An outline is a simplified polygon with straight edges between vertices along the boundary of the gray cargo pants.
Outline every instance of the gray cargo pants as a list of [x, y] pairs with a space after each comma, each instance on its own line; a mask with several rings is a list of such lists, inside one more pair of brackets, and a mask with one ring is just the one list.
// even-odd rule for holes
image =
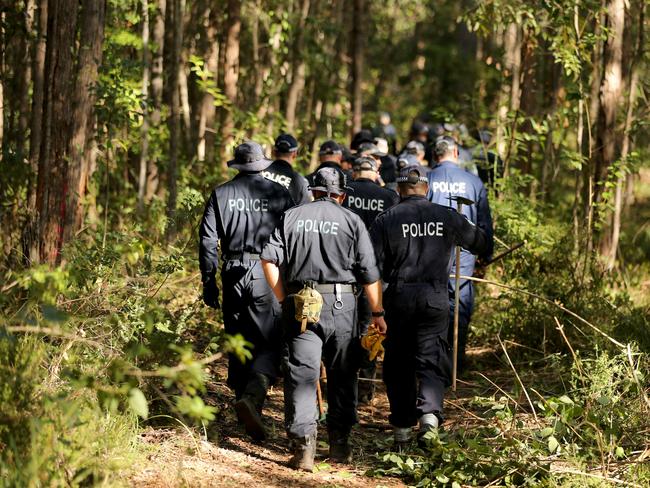
[[295, 310], [292, 296], [288, 296], [283, 305], [283, 321], [285, 329], [286, 345], [282, 366], [284, 374], [285, 404], [285, 427], [290, 438], [304, 438], [316, 432], [318, 415], [316, 386], [320, 376], [320, 362], [324, 362], [327, 373], [327, 397], [328, 407], [327, 420], [328, 430], [347, 434], [357, 421], [357, 375], [359, 363], [359, 340], [356, 323], [356, 296], [352, 293], [342, 293], [339, 309], [334, 308], [335, 294], [323, 294], [324, 303], [319, 322], [309, 326], [305, 332], [300, 334], [300, 325], [295, 319]]

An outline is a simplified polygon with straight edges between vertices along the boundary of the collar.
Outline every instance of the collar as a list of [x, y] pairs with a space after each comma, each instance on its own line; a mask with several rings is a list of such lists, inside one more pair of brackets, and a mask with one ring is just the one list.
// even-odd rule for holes
[[369, 183], [377, 185], [377, 182], [372, 180], [368, 178], [363, 178], [354, 179], [352, 182], [360, 182]]
[[278, 163], [286, 165], [290, 167], [291, 167], [291, 163], [286, 160], [282, 159], [278, 159], [274, 160], [274, 163]]
[[445, 160], [440, 162], [434, 167], [448, 167], [452, 166], [455, 167], [459, 167], [458, 163], [448, 160]]
[[400, 195], [400, 201], [403, 202], [411, 200], [417, 201], [420, 200], [428, 200], [425, 195], [409, 195], [404, 197]]
[[333, 198], [329, 196], [324, 196], [314, 200], [314, 202], [327, 201], [328, 201], [335, 204], [336, 205], [340, 205], [338, 201], [337, 201]]
[[333, 161], [324, 161], [322, 162], [321, 162], [318, 168], [319, 169], [326, 167], [337, 167], [337, 168], [341, 169], [341, 165], [337, 162]]

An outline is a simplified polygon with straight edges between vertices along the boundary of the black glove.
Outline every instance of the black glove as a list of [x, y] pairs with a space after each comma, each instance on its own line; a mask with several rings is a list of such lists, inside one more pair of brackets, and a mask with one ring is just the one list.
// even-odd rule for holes
[[219, 289], [216, 284], [216, 281], [214, 277], [210, 277], [210, 278], [203, 282], [203, 300], [206, 305], [212, 308], [216, 309], [220, 309], [221, 307], [219, 299]]

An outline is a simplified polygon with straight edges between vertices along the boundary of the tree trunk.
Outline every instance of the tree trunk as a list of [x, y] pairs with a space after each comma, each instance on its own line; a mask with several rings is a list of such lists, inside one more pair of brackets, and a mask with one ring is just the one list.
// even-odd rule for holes
[[363, 75], [364, 53], [364, 31], [363, 27], [365, 20], [364, 10], [366, 5], [364, 0], [354, 0], [353, 7], [351, 38], [351, 56], [352, 60], [351, 73], [351, 86], [352, 114], [352, 132], [355, 133], [361, 130], [362, 126], [362, 87]]
[[[214, 103], [214, 97], [207, 91], [203, 91], [199, 111], [199, 118], [197, 138], [198, 142], [196, 151], [198, 161], [212, 160], [214, 147], [214, 125], [216, 110]], [[207, 46], [204, 54], [205, 70], [212, 75], [212, 80], [217, 80], [218, 76], [219, 44], [217, 35], [218, 29], [218, 15], [214, 8], [208, 7], [207, 17], [206, 36]]]
[[76, 86], [73, 93], [73, 122], [69, 153], [69, 162], [67, 208], [64, 240], [68, 241], [82, 226], [84, 218], [83, 199], [85, 195], [90, 166], [87, 149], [88, 141], [93, 137], [94, 119], [95, 87], [98, 77], [98, 71], [102, 60], [106, 4], [106, 0], [84, 0], [82, 7], [81, 27]]
[[222, 116], [220, 150], [220, 162], [223, 175], [227, 173], [227, 167], [228, 153], [234, 141], [234, 111], [236, 110], [237, 96], [237, 88], [239, 73], [240, 34], [241, 28], [241, 0], [228, 0], [227, 5], [227, 11], [228, 17], [226, 23], [224, 59], [223, 80], [223, 91], [228, 103], [223, 107]]
[[[504, 64], [502, 81], [499, 96], [497, 118], [496, 145], [498, 154], [505, 159], [506, 168], [509, 164], [506, 153], [509, 145], [506, 139], [506, 125], [508, 121], [509, 110], [515, 111], [518, 110], [520, 102], [520, 85], [521, 45], [522, 39], [519, 26], [515, 23], [511, 23], [507, 27], [503, 35], [504, 53]], [[511, 77], [510, 83], [507, 83], [507, 77]]]
[[46, 42], [48, 18], [48, 0], [39, 0], [37, 12], [37, 26], [32, 58], [32, 77], [33, 81], [32, 92], [32, 99], [30, 123], [29, 158], [30, 173], [27, 189], [27, 222], [23, 231], [22, 240], [23, 253], [26, 263], [39, 260], [37, 201], [37, 193], [36, 189], [42, 136], [42, 132], [44, 89], [44, 71], [46, 52]]
[[614, 211], [612, 218], [611, 237], [605, 249], [605, 253], [607, 257], [607, 267], [609, 270], [613, 269], [616, 263], [621, 227], [621, 219], [623, 207], [624, 188], [626, 181], [626, 161], [630, 151], [632, 141], [631, 131], [634, 119], [634, 112], [637, 96], [639, 76], [639, 65], [642, 60], [644, 47], [644, 25], [645, 3], [641, 1], [640, 8], [637, 42], [636, 48], [632, 59], [632, 63], [629, 74], [628, 87], [629, 91], [628, 95], [627, 108], [621, 153], [622, 168], [619, 169], [619, 175], [617, 179], [615, 194]]
[[38, 174], [37, 197], [37, 209], [39, 217], [39, 228], [38, 232], [40, 260], [54, 265], [60, 258], [67, 212], [66, 202], [68, 194], [68, 158], [73, 120], [73, 107], [70, 101], [73, 95], [74, 79], [74, 51], [78, 5], [77, 0], [50, 0], [48, 4], [48, 32], [45, 62], [42, 137]]
[[141, 146], [139, 166], [138, 187], [138, 198], [137, 200], [138, 210], [141, 214], [144, 209], [144, 201], [147, 179], [147, 171], [149, 152], [149, 87], [151, 75], [149, 19], [149, 5], [148, 0], [142, 0], [142, 42], [143, 56], [142, 60], [143, 64], [142, 91], [142, 116], [141, 139]]
[[21, 38], [21, 46], [20, 51], [22, 55], [22, 59], [20, 64], [19, 87], [19, 104], [20, 112], [18, 124], [18, 136], [16, 142], [16, 150], [21, 161], [25, 158], [25, 144], [27, 140], [25, 136], [28, 133], [30, 120], [30, 102], [29, 97], [32, 78], [32, 66], [31, 62], [32, 54], [30, 42], [33, 32], [35, 9], [35, 0], [25, 0], [25, 22], [24, 26], [26, 35]]
[[170, 143], [170, 149], [168, 169], [168, 183], [167, 214], [168, 222], [166, 230], [166, 235], [169, 240], [175, 235], [176, 229], [175, 214], [177, 195], [177, 183], [178, 161], [181, 134], [180, 105], [179, 73], [182, 51], [183, 21], [183, 11], [184, 0], [172, 0], [173, 45], [170, 70], [171, 106], [169, 121]]
[[600, 107], [598, 119], [597, 149], [594, 160], [594, 176], [596, 184], [594, 202], [598, 203], [601, 199], [604, 184], [610, 167], [616, 160], [616, 144], [617, 140], [616, 127], [616, 120], [622, 89], [622, 62], [625, 9], [625, 0], [608, 0], [607, 11], [609, 32], [604, 51], [604, 66], [603, 79], [600, 91]]
[[[151, 123], [152, 127], [156, 128], [160, 127], [161, 121], [163, 86], [163, 75], [164, 59], [163, 59], [165, 35], [166, 0], [156, 0], [156, 12], [152, 31], [153, 51], [151, 71]], [[147, 167], [147, 177], [145, 195], [144, 199], [146, 203], [150, 202], [153, 197], [157, 192], [159, 185], [159, 171], [158, 162], [152, 158], [148, 158]]]
[[298, 99], [305, 86], [305, 64], [302, 53], [304, 42], [306, 20], [309, 13], [310, 5], [310, 0], [301, 0], [300, 12], [295, 32], [295, 37], [292, 51], [292, 61], [291, 80], [287, 94], [286, 115], [287, 131], [292, 132], [294, 128]]

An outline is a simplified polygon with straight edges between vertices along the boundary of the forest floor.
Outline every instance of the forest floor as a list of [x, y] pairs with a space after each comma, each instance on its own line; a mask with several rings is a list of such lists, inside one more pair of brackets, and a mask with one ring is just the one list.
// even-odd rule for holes
[[[392, 432], [387, 421], [388, 403], [383, 384], [379, 382], [372, 404], [359, 407], [359, 424], [354, 428], [351, 439], [354, 451], [353, 462], [348, 465], [331, 463], [327, 458], [327, 437], [325, 425], [320, 424], [316, 468], [313, 473], [297, 472], [286, 465], [290, 455], [288, 441], [283, 426], [283, 401], [282, 384], [277, 385], [271, 390], [265, 411], [269, 439], [264, 443], [253, 443], [238, 424], [230, 404], [232, 396], [224, 381], [227, 364], [223, 361], [214, 365], [214, 381], [209, 385], [208, 402], [221, 408], [217, 417], [201, 435], [182, 426], [148, 427], [142, 432], [140, 440], [149, 452], [146, 463], [138, 467], [137, 472], [129, 479], [129, 485], [145, 487], [207, 486], [232, 487], [254, 486], [263, 487], [393, 487], [406, 486], [403, 480], [385, 476], [373, 477], [371, 471], [381, 465], [381, 455], [391, 450]], [[495, 391], [483, 381], [475, 382], [480, 373], [470, 372], [459, 386], [456, 394], [449, 393], [445, 403], [445, 428], [470, 427], [472, 423], [473, 398]], [[505, 370], [491, 349], [473, 349], [468, 352], [473, 364], [481, 363], [481, 370], [490, 370], [490, 378], [503, 387], [511, 382], [511, 371]]]

